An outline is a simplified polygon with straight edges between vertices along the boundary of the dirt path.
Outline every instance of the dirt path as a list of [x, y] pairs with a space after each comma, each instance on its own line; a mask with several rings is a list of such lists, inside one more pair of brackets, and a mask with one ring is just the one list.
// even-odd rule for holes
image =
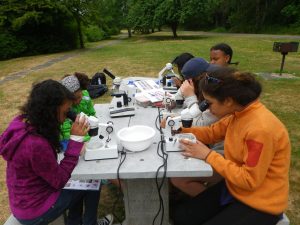
[[96, 49], [100, 49], [105, 47], [114, 45], [119, 44], [122, 40], [127, 38], [127, 34], [120, 34], [117, 39], [118, 40], [113, 40], [105, 43], [101, 43], [101, 44], [95, 47], [78, 51], [74, 53], [68, 53], [64, 55], [57, 57], [46, 62], [28, 69], [26, 69], [13, 73], [10, 74], [6, 76], [2, 79], [0, 81], [0, 85], [6, 83], [4, 82], [15, 80], [17, 79], [25, 76], [32, 72], [47, 68], [55, 64], [71, 58], [75, 57], [84, 52], [87, 52]]
[[284, 39], [300, 39], [300, 35], [284, 35], [266, 34], [257, 34], [239, 33], [222, 33], [208, 32], [204, 32], [198, 31], [200, 32], [194, 31], [196, 32], [191, 32], [189, 33], [194, 33], [203, 36], [228, 36], [245, 37], [253, 37], [262, 38], [267, 37], [265, 38]]

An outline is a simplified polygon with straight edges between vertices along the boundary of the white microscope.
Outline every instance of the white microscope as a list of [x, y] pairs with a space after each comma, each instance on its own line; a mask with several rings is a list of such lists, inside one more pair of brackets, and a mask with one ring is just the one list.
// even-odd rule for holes
[[[106, 123], [100, 123], [98, 118], [92, 116], [88, 116], [82, 112], [80, 114], [80, 118], [85, 117], [87, 118], [89, 123], [90, 129], [88, 133], [91, 138], [86, 144], [84, 158], [86, 160], [92, 160], [105, 159], [118, 158], [118, 154], [117, 141], [116, 137], [113, 134], [114, 129], [113, 122], [110, 121]], [[72, 111], [67, 112], [67, 117], [74, 121], [75, 121], [77, 114]]]
[[176, 134], [176, 132], [181, 126], [186, 128], [191, 127], [193, 120], [190, 114], [182, 114], [182, 112], [180, 116], [171, 117], [167, 117], [166, 122], [165, 131], [164, 136], [165, 134], [166, 150], [168, 152], [172, 152], [181, 151], [179, 140], [182, 139], [187, 139], [194, 143], [196, 143], [196, 138], [193, 133], [188, 133]]
[[124, 91], [118, 91], [120, 92], [115, 92], [110, 95], [114, 96], [114, 97], [109, 108], [110, 117], [112, 118], [116, 117], [133, 116], [135, 115], [135, 108], [133, 105], [129, 105], [129, 99], [128, 94]]
[[91, 138], [86, 144], [84, 158], [86, 160], [110, 159], [114, 158], [118, 158], [118, 151], [116, 138], [113, 134], [114, 129], [113, 122], [110, 121], [106, 123], [99, 123], [99, 119], [93, 116], [89, 116], [88, 119], [90, 126], [89, 134]]
[[193, 122], [193, 118], [195, 118], [205, 111], [209, 106], [208, 102], [205, 100], [201, 102], [193, 104], [190, 108], [187, 108], [181, 111], [180, 116], [174, 116], [176, 117], [168, 116], [167, 115], [166, 122], [165, 132], [166, 150], [167, 152], [176, 151], [181, 151], [180, 146], [177, 142], [181, 139], [187, 139], [195, 143], [196, 142], [196, 138], [192, 133], [188, 133], [176, 134], [176, 132], [181, 126], [186, 128], [191, 127]]
[[160, 71], [158, 75], [158, 79], [162, 82], [163, 88], [164, 90], [169, 91], [175, 93], [177, 92], [177, 88], [173, 82], [172, 78], [174, 77], [178, 77], [178, 75], [174, 72], [173, 67], [174, 66], [170, 63], [167, 63], [165, 67]]
[[105, 68], [104, 67], [103, 72], [106, 74], [113, 80], [112, 92], [118, 92], [122, 81], [122, 78], [118, 77], [117, 77], [114, 75], [109, 71]]
[[[163, 104], [164, 108], [162, 109], [160, 113], [161, 113], [161, 119], [166, 120], [169, 118], [174, 118], [179, 116], [180, 114], [177, 112], [173, 111], [175, 102], [174, 96], [170, 95], [166, 92], [163, 98]], [[166, 129], [167, 128], [163, 129], [166, 130]]]

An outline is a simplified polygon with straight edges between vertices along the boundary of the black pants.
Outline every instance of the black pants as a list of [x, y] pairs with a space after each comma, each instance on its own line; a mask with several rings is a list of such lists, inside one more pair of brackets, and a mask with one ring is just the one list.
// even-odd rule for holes
[[236, 200], [235, 200], [228, 204], [223, 206], [220, 205], [220, 200], [222, 189], [226, 183], [221, 182], [209, 188], [204, 192], [200, 194], [194, 198], [188, 200], [174, 207], [174, 211], [170, 214], [175, 225], [255, 225], [276, 225], [280, 218], [280, 216], [273, 215], [256, 210]]

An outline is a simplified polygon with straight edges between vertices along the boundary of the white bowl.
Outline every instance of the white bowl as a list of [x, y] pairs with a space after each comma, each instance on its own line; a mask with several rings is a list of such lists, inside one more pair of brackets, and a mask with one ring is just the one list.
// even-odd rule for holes
[[122, 129], [118, 131], [117, 135], [119, 139], [122, 146], [126, 149], [133, 152], [142, 151], [146, 149], [153, 143], [153, 139], [155, 135], [155, 130], [149, 126], [139, 125], [123, 128]]

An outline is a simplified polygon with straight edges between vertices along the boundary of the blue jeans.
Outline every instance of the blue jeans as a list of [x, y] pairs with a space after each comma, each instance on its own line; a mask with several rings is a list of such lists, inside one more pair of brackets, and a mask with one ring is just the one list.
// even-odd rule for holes
[[76, 205], [77, 205], [80, 200], [84, 198], [84, 197], [87, 193], [87, 191], [77, 190], [64, 190], [64, 188], [59, 196], [59, 197], [53, 206], [51, 206], [49, 210], [42, 215], [34, 219], [28, 220], [23, 220], [17, 219], [21, 224], [26, 225], [46, 225], [53, 221], [63, 214], [64, 211], [71, 208]]
[[[80, 224], [89, 225], [95, 225], [97, 222], [97, 211], [100, 198], [100, 196], [101, 186], [99, 191], [85, 191], [86, 193], [84, 197], [76, 204], [72, 206], [69, 210], [68, 216], [67, 225], [82, 225]], [[84, 206], [84, 214], [83, 211], [83, 204]]]

